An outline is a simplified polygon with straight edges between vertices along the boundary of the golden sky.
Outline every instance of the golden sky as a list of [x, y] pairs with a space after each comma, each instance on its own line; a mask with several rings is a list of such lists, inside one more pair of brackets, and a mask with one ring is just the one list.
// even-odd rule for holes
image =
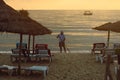
[[60, 9], [71, 10], [75, 10], [88, 9], [99, 10], [97, 9], [102, 10], [120, 10], [120, 0], [6, 0], [4, 1], [15, 9], [48, 9], [46, 10], [51, 9]]

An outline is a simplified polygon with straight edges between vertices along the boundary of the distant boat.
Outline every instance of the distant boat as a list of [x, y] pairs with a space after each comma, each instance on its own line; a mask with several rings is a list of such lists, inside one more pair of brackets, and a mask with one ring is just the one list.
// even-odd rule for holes
[[86, 11], [85, 10], [84, 15], [92, 15], [94, 14], [90, 11]]

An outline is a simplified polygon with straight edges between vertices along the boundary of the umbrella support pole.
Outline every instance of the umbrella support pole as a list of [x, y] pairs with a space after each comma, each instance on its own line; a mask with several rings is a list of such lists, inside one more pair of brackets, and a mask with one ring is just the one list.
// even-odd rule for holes
[[35, 53], [34, 50], [35, 38], [34, 34], [33, 36], [33, 55]]
[[20, 45], [19, 52], [19, 56], [18, 69], [18, 75], [22, 74], [21, 73], [21, 56], [22, 50], [21, 52], [22, 44], [22, 39], [23, 37], [21, 33], [20, 36]]
[[107, 43], [107, 47], [109, 47], [110, 37], [110, 30], [108, 30], [108, 36]]

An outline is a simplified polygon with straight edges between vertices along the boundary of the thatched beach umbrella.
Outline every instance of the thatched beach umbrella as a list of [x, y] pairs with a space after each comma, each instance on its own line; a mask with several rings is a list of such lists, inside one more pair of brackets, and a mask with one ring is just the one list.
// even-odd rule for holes
[[30, 35], [35, 35], [33, 36], [37, 35], [50, 34], [51, 32], [51, 31], [42, 25], [28, 17], [29, 16], [24, 16], [20, 13], [15, 10], [9, 6], [2, 0], [0, 0], [0, 32], [5, 32], [16, 33], [20, 34], [20, 46], [19, 59], [18, 70], [20, 75], [20, 67], [21, 69], [20, 64], [21, 49], [22, 41], [22, 36], [23, 34]]
[[[107, 47], [109, 47], [109, 43], [110, 35], [111, 27], [112, 23], [108, 22], [110, 23], [106, 23], [100, 26], [93, 28], [94, 29], [102, 31], [108, 31], [108, 36], [107, 43]], [[109, 79], [112, 80], [112, 76], [110, 72], [111, 72], [110, 69], [110, 63], [111, 59], [110, 61], [111, 57], [110, 55], [107, 55], [106, 68], [105, 74], [105, 78], [103, 79], [107, 80], [107, 77], [111, 78]]]
[[107, 23], [106, 23], [100, 26], [93, 28], [94, 29], [102, 31], [108, 31], [108, 33], [107, 44], [107, 48], [109, 46], [110, 34], [111, 28], [111, 24], [113, 24], [109, 22]]
[[12, 8], [5, 4], [3, 0], [0, 0], [0, 26], [1, 24], [0, 31], [2, 32], [6, 32], [19, 33], [23, 34], [38, 35], [49, 34], [52, 32], [49, 30], [45, 27], [37, 22], [26, 16], [21, 15], [20, 13], [16, 11]]
[[100, 26], [93, 28], [94, 29], [102, 31], [108, 31], [108, 37], [107, 42], [107, 46], [109, 46], [110, 33], [110, 31], [111, 31], [115, 32], [120, 33], [120, 21], [116, 21], [118, 22], [110, 23], [111, 22], [107, 23], [106, 23]]
[[[22, 22], [24, 21], [25, 24], [26, 24], [26, 26], [23, 24], [23, 26], [25, 26], [26, 30], [24, 30], [24, 31], [29, 31], [22, 34], [26, 34], [26, 33], [29, 34], [29, 42], [28, 42], [28, 45], [30, 45], [30, 38], [31, 36], [30, 35], [33, 35], [33, 53], [34, 53], [34, 39], [35, 39], [34, 37], [35, 37], [35, 35], [44, 35], [44, 34], [51, 34], [51, 31], [45, 27], [43, 25], [30, 18], [30, 17], [28, 17], [29, 13], [26, 10], [21, 10], [19, 11], [20, 15], [24, 17], [24, 18]], [[24, 20], [27, 20], [27, 21], [24, 21]], [[23, 32], [23, 29], [22, 32]], [[28, 46], [29, 47], [29, 46]], [[29, 48], [28, 48], [29, 49]]]

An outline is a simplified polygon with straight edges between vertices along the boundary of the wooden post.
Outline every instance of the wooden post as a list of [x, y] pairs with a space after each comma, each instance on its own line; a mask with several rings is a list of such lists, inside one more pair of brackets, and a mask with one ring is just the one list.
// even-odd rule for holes
[[28, 42], [27, 54], [27, 59], [30, 61], [31, 60], [29, 54], [30, 56], [30, 46], [31, 36], [29, 33]]
[[[29, 35], [28, 42], [28, 51], [31, 51], [30, 50], [30, 45], [31, 35]], [[31, 52], [27, 52], [29, 53]]]
[[35, 36], [33, 34], [33, 55], [34, 53], [34, 48], [35, 40]]
[[110, 30], [108, 30], [108, 36], [107, 43], [107, 47], [109, 47], [110, 35]]
[[20, 33], [20, 45], [19, 52], [19, 56], [18, 69], [18, 75], [22, 74], [21, 73], [21, 59], [22, 47], [22, 40], [23, 36], [22, 38], [22, 33]]

